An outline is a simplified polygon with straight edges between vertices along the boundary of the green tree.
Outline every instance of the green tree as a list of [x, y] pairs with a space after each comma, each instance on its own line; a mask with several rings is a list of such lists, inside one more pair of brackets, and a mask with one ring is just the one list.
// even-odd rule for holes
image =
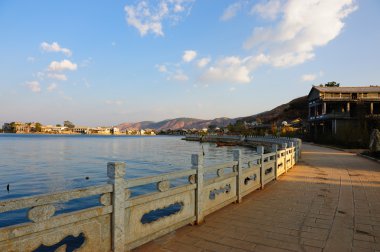
[[67, 120], [68, 121], [64, 121], [64, 127], [70, 128], [71, 129], [75, 127], [75, 125], [71, 122]]
[[56, 127], [61, 127], [61, 124], [56, 124]]
[[42, 127], [41, 123], [37, 122], [35, 124], [35, 131], [37, 132], [41, 132], [42, 131]]
[[334, 81], [330, 82], [327, 83], [323, 85], [326, 87], [339, 87], [340, 85], [341, 84]]
[[10, 125], [11, 134], [12, 133], [16, 133], [16, 123], [15, 122], [11, 122]]

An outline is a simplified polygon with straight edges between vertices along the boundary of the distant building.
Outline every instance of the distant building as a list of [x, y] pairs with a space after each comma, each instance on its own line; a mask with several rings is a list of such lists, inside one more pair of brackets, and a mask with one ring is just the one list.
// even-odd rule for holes
[[353, 136], [352, 133], [358, 133], [362, 127], [362, 124], [368, 120], [365, 119], [380, 117], [380, 86], [358, 87], [324, 87], [314, 86], [309, 93], [308, 98], [308, 105], [309, 113], [308, 118], [310, 134], [314, 141], [320, 138], [331, 136], [338, 138], [349, 138], [351, 137], [364, 138], [364, 136]]
[[110, 131], [113, 135], [117, 135], [121, 134], [121, 133], [120, 129], [116, 127], [112, 127], [112, 129], [110, 129]]
[[88, 134], [90, 130], [90, 128], [89, 127], [81, 126], [77, 126], [73, 128], [72, 127], [72, 132], [82, 134]]
[[45, 125], [47, 126], [41, 126], [41, 132], [44, 133], [56, 134], [60, 134], [68, 130], [68, 128], [67, 127], [57, 126], [49, 125]]
[[16, 122], [13, 122], [9, 123], [4, 123], [3, 127], [3, 131], [7, 133], [29, 133], [35, 130], [35, 123], [30, 123]]
[[[83, 133], [86, 134], [93, 134], [104, 135], [108, 135], [112, 134], [112, 128], [108, 127], [97, 127], [93, 128], [89, 128], [87, 129], [87, 133]], [[84, 128], [83, 126], [82, 128]]]

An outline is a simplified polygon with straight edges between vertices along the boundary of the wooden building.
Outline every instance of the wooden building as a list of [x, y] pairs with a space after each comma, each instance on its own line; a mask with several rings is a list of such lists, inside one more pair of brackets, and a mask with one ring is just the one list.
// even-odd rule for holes
[[352, 133], [357, 133], [367, 127], [365, 124], [368, 119], [373, 119], [380, 118], [380, 86], [358, 87], [326, 87], [314, 86], [309, 93], [308, 98], [308, 102], [309, 114], [308, 118], [310, 134], [313, 140], [317, 141], [322, 138], [331, 137], [334, 139], [355, 138], [364, 138], [367, 136], [358, 136]]

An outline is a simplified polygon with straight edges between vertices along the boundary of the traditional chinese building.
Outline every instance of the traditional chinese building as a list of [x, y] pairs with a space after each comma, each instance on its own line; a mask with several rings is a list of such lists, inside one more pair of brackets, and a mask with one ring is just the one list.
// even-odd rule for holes
[[308, 102], [309, 114], [308, 118], [310, 134], [313, 140], [317, 140], [329, 136], [336, 139], [343, 138], [358, 137], [363, 139], [368, 136], [357, 136], [357, 133], [363, 129], [363, 127], [367, 129], [366, 123], [368, 119], [373, 119], [380, 118], [380, 86], [358, 87], [326, 87], [314, 86], [311, 90], [308, 96]]

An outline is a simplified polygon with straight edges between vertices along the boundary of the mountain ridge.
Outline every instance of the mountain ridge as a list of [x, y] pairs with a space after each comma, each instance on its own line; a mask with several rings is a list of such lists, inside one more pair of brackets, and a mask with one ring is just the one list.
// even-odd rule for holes
[[211, 125], [214, 125], [218, 127], [225, 127], [231, 124], [233, 124], [239, 121], [253, 122], [259, 119], [263, 123], [275, 123], [300, 118], [306, 120], [308, 111], [307, 100], [307, 96], [303, 96], [294, 99], [287, 103], [278, 106], [270, 110], [249, 116], [244, 117], [232, 118], [222, 117], [208, 120], [206, 119], [201, 119], [186, 117], [181, 117], [172, 119], [168, 119], [157, 122], [151, 121], [144, 121], [133, 123], [126, 122], [115, 126], [122, 130], [132, 130], [151, 129], [159, 131], [163, 130], [194, 129], [192, 128], [199, 129], [206, 128]]

